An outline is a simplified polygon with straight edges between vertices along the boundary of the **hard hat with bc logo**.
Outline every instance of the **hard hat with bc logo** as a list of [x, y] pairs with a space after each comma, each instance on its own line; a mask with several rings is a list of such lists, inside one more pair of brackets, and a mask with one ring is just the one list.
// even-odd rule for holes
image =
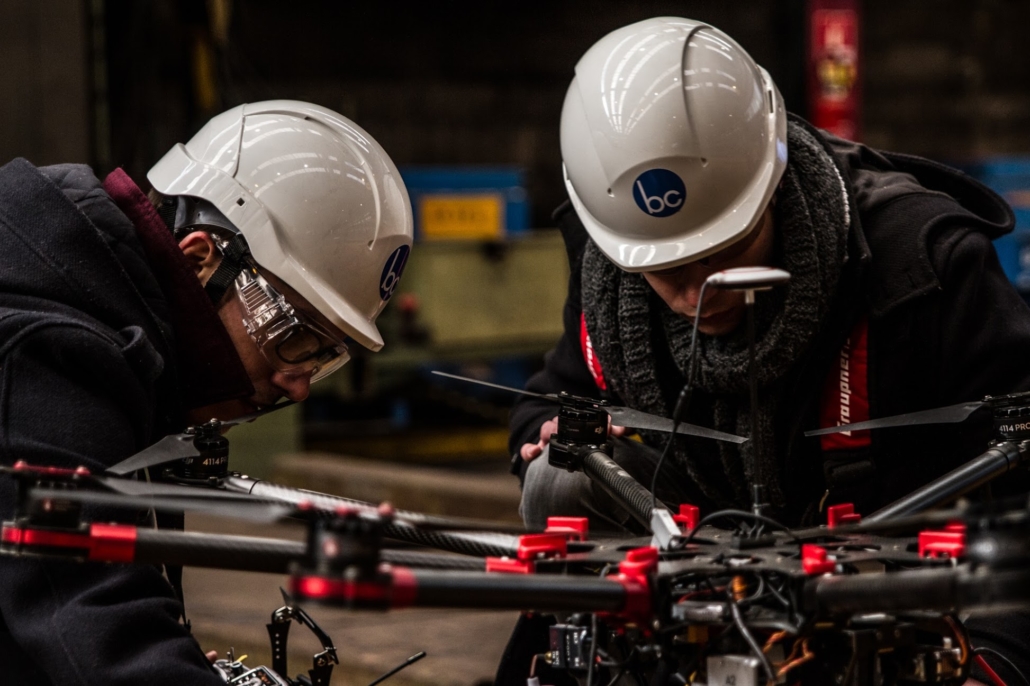
[[369, 134], [345, 117], [326, 108], [304, 102], [279, 100], [241, 105], [215, 117], [187, 143], [174, 146], [147, 174], [155, 190], [166, 196], [187, 196], [210, 203], [228, 220], [227, 228], [242, 235], [256, 265], [284, 282], [350, 338], [369, 349], [379, 350], [384, 342], [374, 322], [394, 292], [409, 255], [413, 234], [413, 216], [406, 188], [391, 158]]
[[653, 271], [704, 258], [742, 238], [756, 225], [772, 196], [786, 166], [786, 117], [782, 97], [768, 74], [730, 36], [702, 22], [670, 16], [641, 21], [610, 33], [591, 47], [578, 63], [564, 102], [561, 121], [561, 149], [567, 190], [575, 210], [594, 242], [618, 267], [631, 272]]

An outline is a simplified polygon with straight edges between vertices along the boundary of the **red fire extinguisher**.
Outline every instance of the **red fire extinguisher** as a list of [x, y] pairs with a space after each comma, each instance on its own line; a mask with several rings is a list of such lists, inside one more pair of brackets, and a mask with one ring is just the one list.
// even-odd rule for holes
[[860, 17], [859, 0], [807, 0], [808, 39], [807, 82], [809, 115], [813, 124], [843, 138], [856, 139], [860, 136], [860, 61], [859, 57]]

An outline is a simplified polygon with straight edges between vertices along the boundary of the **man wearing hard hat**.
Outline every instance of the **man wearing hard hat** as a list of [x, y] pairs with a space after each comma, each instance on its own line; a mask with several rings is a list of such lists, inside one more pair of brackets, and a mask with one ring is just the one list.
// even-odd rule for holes
[[[303, 102], [272, 101], [239, 106], [214, 118], [186, 145], [177, 145], [150, 170], [151, 199], [119, 169], [100, 182], [87, 166], [71, 165], [38, 168], [19, 158], [0, 168], [0, 426], [2, 461], [101, 471], [191, 422], [239, 417], [273, 404], [279, 399], [304, 400], [310, 384], [344, 365], [354, 344], [376, 351], [384, 344], [374, 322], [396, 288], [412, 244], [412, 215], [406, 189], [391, 159], [365, 131], [335, 112]], [[181, 605], [172, 587], [155, 567], [67, 563], [0, 557], [0, 652], [4, 684], [222, 684], [180, 619]], [[12, 518], [15, 488], [7, 478], [0, 483], [0, 520]]]
[[[621, 28], [599, 40], [579, 61], [561, 113], [561, 147], [569, 201], [555, 212], [570, 256], [571, 278], [564, 316], [565, 334], [526, 388], [539, 393], [566, 391], [669, 417], [691, 366], [691, 326], [698, 323], [697, 383], [686, 421], [751, 438], [741, 445], [689, 437], [678, 438], [658, 480], [658, 496], [667, 502], [699, 504], [703, 513], [726, 507], [749, 510], [758, 485], [775, 517], [790, 525], [817, 523], [826, 505], [852, 501], [860, 512], [871, 513], [985, 450], [989, 432], [941, 426], [805, 438], [804, 431], [959, 403], [1030, 388], [1030, 311], [1003, 275], [990, 240], [1013, 230], [1013, 213], [998, 196], [966, 175], [928, 160], [878, 151], [828, 134], [785, 112], [782, 98], [770, 77], [729, 35], [698, 21], [659, 17]], [[546, 449], [556, 424], [553, 404], [526, 396], [512, 412], [510, 444], [523, 485], [522, 513], [529, 526], [542, 527], [548, 515], [589, 515], [594, 527], [632, 528], [634, 522], [584, 476], [548, 467]], [[711, 289], [699, 303], [703, 283], [715, 271], [757, 264], [790, 271], [790, 282], [759, 297], [755, 306], [757, 405], [751, 407], [743, 293]], [[618, 438], [615, 458], [642, 483], [649, 484], [668, 434], [643, 431], [642, 444]], [[1004, 488], [1026, 492], [1022, 474]]]

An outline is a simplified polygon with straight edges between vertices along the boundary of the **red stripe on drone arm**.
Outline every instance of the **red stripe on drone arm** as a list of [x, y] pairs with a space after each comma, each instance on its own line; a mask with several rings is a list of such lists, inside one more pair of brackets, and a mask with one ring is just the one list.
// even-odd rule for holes
[[137, 537], [137, 531], [136, 527], [121, 525], [92, 524], [90, 532], [90, 550], [89, 559], [92, 560], [125, 563], [134, 562]]
[[414, 605], [417, 595], [418, 586], [416, 577], [412, 570], [404, 567], [393, 567], [391, 571], [392, 581], [392, 585], [391, 608], [398, 608], [410, 607]]
[[4, 543], [26, 546], [53, 547], [60, 548], [91, 549], [90, 535], [42, 530], [4, 527], [2, 538]]
[[88, 534], [12, 527], [4, 527], [0, 539], [3, 543], [28, 547], [64, 548], [87, 552], [89, 560], [126, 563], [133, 562], [135, 554], [136, 528], [132, 526], [93, 524]]
[[643, 625], [649, 624], [653, 613], [651, 593], [646, 579], [624, 574], [618, 574], [608, 578], [623, 586], [625, 593], [625, 602], [619, 616]]

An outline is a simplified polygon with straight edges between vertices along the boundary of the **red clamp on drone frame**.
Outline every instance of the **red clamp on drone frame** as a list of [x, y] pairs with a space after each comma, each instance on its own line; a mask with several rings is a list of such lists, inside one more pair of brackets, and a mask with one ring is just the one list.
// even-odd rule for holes
[[291, 576], [289, 585], [291, 594], [302, 599], [343, 605], [351, 609], [393, 609], [413, 606], [417, 591], [417, 582], [411, 570], [407, 568], [382, 565], [373, 579], [335, 579], [312, 575]]
[[946, 526], [944, 530], [933, 531], [929, 530], [920, 532], [918, 536], [918, 548], [919, 556], [924, 558], [945, 559], [957, 559], [962, 557], [965, 552], [966, 538], [965, 534], [966, 528], [964, 524], [954, 523]]
[[648, 546], [627, 551], [625, 559], [619, 564], [619, 573], [611, 577], [625, 588], [625, 603], [619, 616], [642, 626], [647, 626], [653, 613], [649, 578], [658, 568], [659, 552], [657, 548]]
[[861, 515], [855, 512], [853, 503], [844, 503], [842, 504], [834, 505], [827, 508], [827, 524], [830, 529], [836, 528], [839, 525], [854, 524], [861, 521]]
[[488, 572], [522, 574], [531, 574], [535, 572], [535, 565], [533, 561], [526, 561], [504, 557], [487, 557], [485, 571]]
[[18, 552], [33, 552], [33, 547], [41, 552], [51, 552], [57, 549], [63, 549], [93, 561], [124, 563], [134, 562], [137, 536], [137, 527], [124, 525], [92, 524], [88, 533], [71, 532], [48, 529], [21, 528], [10, 524], [4, 524], [0, 540], [5, 547], [12, 546], [17, 547]]
[[505, 557], [488, 557], [486, 561], [486, 571], [507, 573], [530, 574], [535, 571], [535, 560], [540, 558], [563, 557], [567, 556], [567, 533], [553, 533], [549, 532], [540, 534], [528, 534], [520, 536], [518, 540], [517, 554], [515, 560]]
[[689, 504], [680, 504], [679, 509], [679, 514], [672, 515], [673, 520], [678, 524], [682, 526], [684, 533], [688, 533], [697, 527], [700, 517], [700, 512], [697, 506]]
[[836, 562], [828, 558], [828, 553], [826, 549], [820, 546], [812, 544], [802, 544], [802, 567], [805, 573], [809, 575], [820, 575], [833, 572], [836, 566]]
[[573, 517], [553, 516], [547, 518], [547, 524], [544, 534], [561, 534], [566, 536], [566, 540], [581, 541], [587, 540], [589, 531], [589, 519], [586, 517]]

